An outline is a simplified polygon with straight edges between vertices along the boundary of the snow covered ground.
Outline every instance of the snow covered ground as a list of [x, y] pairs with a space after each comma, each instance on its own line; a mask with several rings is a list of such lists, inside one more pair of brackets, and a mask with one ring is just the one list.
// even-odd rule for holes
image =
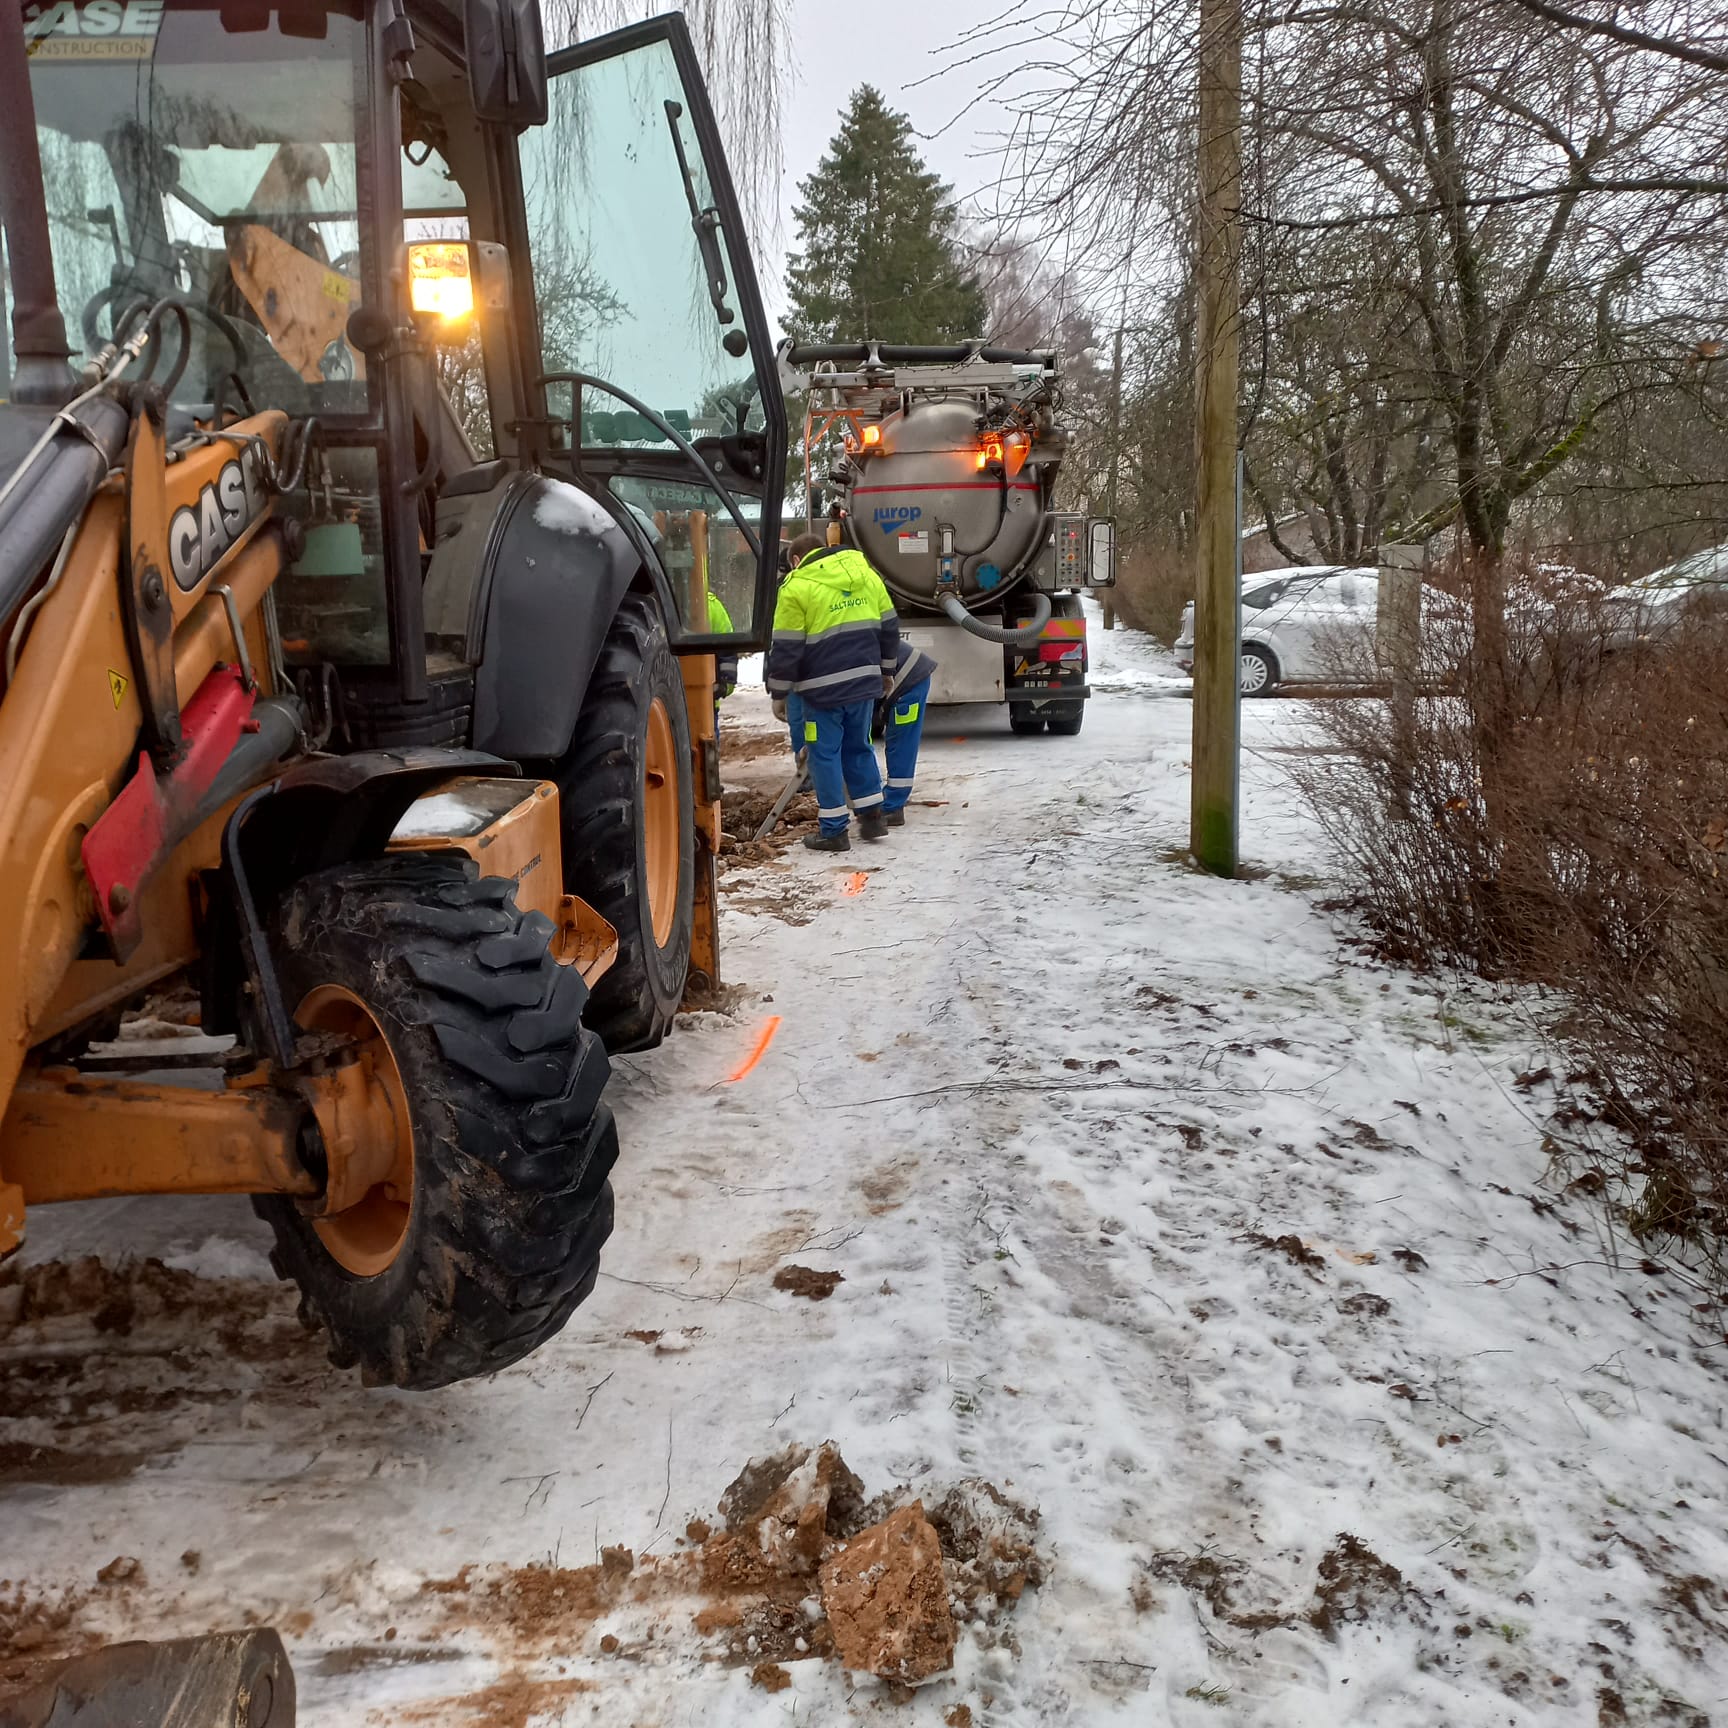
[[[1285, 777], [1304, 735], [1302, 703], [1247, 704], [1243, 779], [1253, 880], [1222, 884], [1185, 867], [1189, 707], [1176, 667], [1142, 637], [1095, 639], [1097, 694], [1080, 738], [1011, 738], [999, 709], [936, 716], [907, 829], [841, 860], [788, 850], [725, 875], [724, 964], [739, 999], [616, 1069], [618, 1224], [599, 1289], [556, 1343], [492, 1381], [425, 1396], [368, 1391], [326, 1366], [267, 1277], [262, 1234], [240, 1202], [116, 1202], [33, 1214], [30, 1258], [155, 1256], [194, 1276], [82, 1302], [69, 1271], [63, 1314], [0, 1339], [0, 1639], [64, 1649], [85, 1634], [167, 1636], [256, 1621], [283, 1629], [299, 1673], [302, 1723], [757, 1725], [790, 1723], [1303, 1725], [1700, 1724], [1728, 1720], [1728, 1459], [1720, 1322], [1680, 1277], [1605, 1234], [1585, 1198], [1547, 1180], [1541, 1053], [1494, 1003], [1362, 960], [1325, 900], [1322, 838]], [[1037, 1507], [1045, 1578], [1010, 1611], [964, 1631], [956, 1671], [905, 1702], [817, 1657], [785, 1662], [791, 1686], [768, 1693], [683, 1573], [653, 1580], [751, 1456], [831, 1438], [870, 1492], [903, 1484], [930, 1503], [970, 1477]], [[629, 1548], [644, 1585], [583, 1594], [605, 1549]], [[824, 1301], [774, 1287], [791, 1265], [842, 1276]], [[771, 788], [784, 762], [744, 748], [726, 780]], [[736, 695], [733, 741], [772, 728], [760, 690]], [[728, 1082], [772, 1015], [779, 1032], [748, 1076]]]

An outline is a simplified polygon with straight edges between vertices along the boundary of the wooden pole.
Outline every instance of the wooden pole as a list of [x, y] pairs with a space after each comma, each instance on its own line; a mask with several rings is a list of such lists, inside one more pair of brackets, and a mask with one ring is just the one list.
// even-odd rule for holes
[[1237, 788], [1239, 645], [1236, 507], [1241, 165], [1241, 77], [1242, 21], [1240, 0], [1200, 0], [1199, 129], [1197, 236], [1197, 499], [1195, 645], [1190, 846], [1201, 868], [1227, 878], [1236, 874], [1239, 839]]
[[[1110, 465], [1107, 485], [1106, 513], [1114, 527], [1118, 515], [1121, 436], [1124, 331], [1120, 323], [1114, 333], [1112, 373], [1111, 410]], [[1112, 589], [1106, 589], [1101, 592], [1103, 627], [1107, 631], [1115, 628], [1115, 609]]]

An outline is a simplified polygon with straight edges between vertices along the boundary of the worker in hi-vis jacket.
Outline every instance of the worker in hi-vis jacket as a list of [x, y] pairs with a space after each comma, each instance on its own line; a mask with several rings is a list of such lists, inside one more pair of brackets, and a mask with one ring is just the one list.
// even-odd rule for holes
[[818, 804], [819, 832], [804, 839], [813, 851], [849, 851], [847, 797], [858, 814], [860, 834], [868, 841], [886, 837], [882, 782], [870, 736], [875, 704], [889, 693], [897, 663], [898, 621], [886, 587], [860, 552], [846, 547], [826, 547], [815, 535], [796, 536], [790, 549], [793, 568], [780, 587], [765, 680], [782, 719], [787, 698], [797, 696], [809, 769]]
[[884, 729], [886, 768], [883, 808], [885, 820], [891, 828], [905, 825], [904, 810], [913, 789], [922, 727], [932, 679], [939, 665], [930, 654], [901, 638], [896, 647], [897, 666], [884, 703]]

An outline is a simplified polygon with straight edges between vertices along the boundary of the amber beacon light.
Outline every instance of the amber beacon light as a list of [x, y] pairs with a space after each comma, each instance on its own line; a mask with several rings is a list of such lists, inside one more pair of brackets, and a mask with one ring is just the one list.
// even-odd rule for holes
[[466, 242], [414, 242], [408, 246], [408, 267], [411, 309], [416, 315], [433, 316], [449, 321], [470, 316], [474, 308], [474, 291], [470, 250]]

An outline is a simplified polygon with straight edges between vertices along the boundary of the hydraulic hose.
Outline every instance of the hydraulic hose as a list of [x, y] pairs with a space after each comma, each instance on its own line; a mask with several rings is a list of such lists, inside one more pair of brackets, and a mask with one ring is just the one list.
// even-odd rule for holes
[[1038, 641], [1052, 614], [1051, 599], [1046, 593], [1034, 591], [1034, 615], [1026, 624], [1012, 629], [985, 624], [968, 612], [958, 597], [951, 593], [944, 593], [938, 598], [941, 609], [950, 620], [976, 637], [1005, 646], [1029, 646]]

